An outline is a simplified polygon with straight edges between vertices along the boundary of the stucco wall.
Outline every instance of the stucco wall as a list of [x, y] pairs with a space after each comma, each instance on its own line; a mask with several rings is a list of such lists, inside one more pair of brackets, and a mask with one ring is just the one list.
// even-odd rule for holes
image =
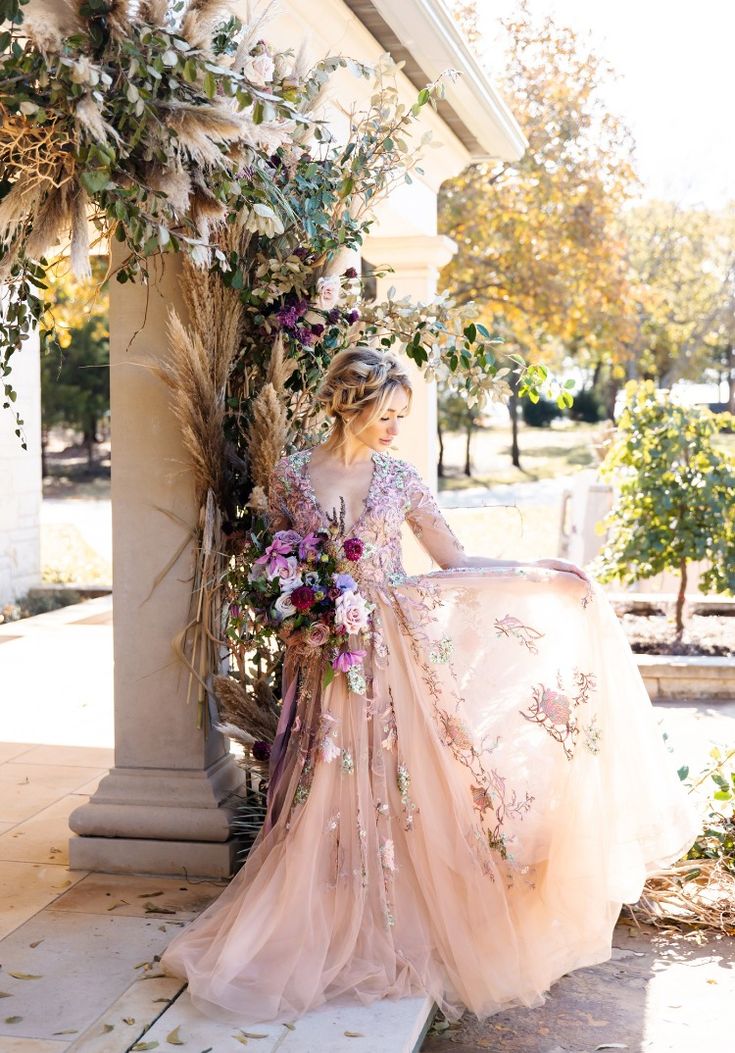
[[40, 430], [41, 426], [40, 403], [40, 366], [38, 336], [33, 334], [22, 349], [11, 357], [12, 371], [9, 377], [18, 393], [16, 406], [25, 422], [23, 426], [28, 449], [24, 451], [15, 433], [15, 418], [11, 410], [0, 410], [0, 606], [14, 600], [40, 581], [40, 512], [42, 491]]

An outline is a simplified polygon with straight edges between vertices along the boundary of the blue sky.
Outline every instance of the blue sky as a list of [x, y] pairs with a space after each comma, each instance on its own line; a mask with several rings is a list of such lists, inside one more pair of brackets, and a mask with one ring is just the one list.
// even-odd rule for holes
[[[731, 55], [735, 40], [735, 2], [729, 0], [600, 0], [529, 0], [533, 14], [551, 14], [557, 21], [570, 25], [615, 67], [620, 76], [604, 90], [609, 105], [628, 125], [637, 143], [636, 166], [645, 186], [645, 196], [656, 196], [688, 204], [718, 208], [735, 199], [735, 134], [731, 116], [735, 99], [735, 63]], [[493, 56], [498, 54], [497, 17], [509, 14], [515, 7], [513, 0], [477, 0], [492, 66]]]

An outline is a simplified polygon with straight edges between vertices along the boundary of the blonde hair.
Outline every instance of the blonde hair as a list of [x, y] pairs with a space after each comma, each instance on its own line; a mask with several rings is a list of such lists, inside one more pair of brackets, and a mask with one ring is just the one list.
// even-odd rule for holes
[[411, 380], [407, 371], [395, 353], [376, 350], [367, 346], [359, 346], [344, 349], [337, 353], [331, 361], [316, 392], [315, 398], [325, 414], [334, 418], [332, 429], [329, 436], [330, 444], [338, 447], [343, 445], [359, 417], [365, 417], [360, 422], [362, 427], [367, 427], [380, 416], [386, 403], [398, 387], [405, 389], [410, 407], [413, 392]]

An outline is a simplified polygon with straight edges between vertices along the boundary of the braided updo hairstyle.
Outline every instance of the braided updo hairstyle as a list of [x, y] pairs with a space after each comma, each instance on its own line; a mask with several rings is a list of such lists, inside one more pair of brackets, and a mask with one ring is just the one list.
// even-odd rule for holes
[[339, 351], [331, 361], [315, 394], [316, 402], [327, 415], [334, 418], [328, 445], [335, 447], [343, 445], [349, 433], [369, 426], [380, 416], [396, 388], [404, 388], [410, 408], [412, 393], [412, 385], [408, 372], [395, 353], [373, 349], [367, 346], [357, 346]]

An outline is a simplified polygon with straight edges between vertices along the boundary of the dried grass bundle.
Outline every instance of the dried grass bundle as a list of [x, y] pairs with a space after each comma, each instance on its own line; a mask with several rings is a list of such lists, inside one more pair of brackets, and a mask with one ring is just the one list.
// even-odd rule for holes
[[103, 118], [101, 110], [95, 102], [91, 95], [84, 95], [76, 106], [75, 115], [81, 132], [85, 132], [96, 142], [105, 143], [112, 139], [119, 143], [120, 137], [116, 130]]
[[169, 0], [140, 0], [137, 13], [131, 12], [131, 18], [137, 23], [149, 24], [155, 27], [160, 27], [165, 26]]
[[231, 162], [221, 145], [238, 140], [243, 134], [243, 122], [241, 118], [223, 106], [212, 105], [192, 106], [170, 103], [162, 115], [166, 125], [174, 131], [178, 137], [177, 148], [180, 153], [184, 152], [195, 162], [201, 165], [215, 167], [230, 167]]
[[232, 677], [224, 675], [217, 675], [212, 678], [213, 690], [217, 700], [219, 712], [222, 720], [238, 728], [241, 734], [245, 735], [252, 741], [264, 741], [271, 743], [275, 737], [279, 716], [279, 712], [267, 683], [264, 679], [255, 682], [251, 691], [245, 691], [241, 683]]
[[87, 214], [89, 201], [86, 191], [79, 185], [76, 186], [71, 198], [71, 210], [72, 232], [70, 251], [71, 267], [76, 277], [82, 280], [90, 279], [92, 273], [89, 252], [90, 247]]
[[190, 459], [198, 502], [203, 505], [208, 490], [213, 490], [219, 504], [224, 500], [223, 487], [224, 442], [223, 429], [224, 412], [222, 390], [210, 355], [199, 331], [186, 327], [172, 307], [169, 312], [168, 329], [170, 352], [167, 358], [152, 368], [154, 373], [162, 379], [172, 392], [172, 411], [181, 428], [183, 443]]
[[25, 253], [34, 260], [44, 255], [49, 247], [56, 245], [62, 236], [71, 226], [73, 188], [70, 182], [58, 189], [53, 188], [38, 209], [33, 227], [25, 245]]
[[254, 485], [267, 489], [270, 474], [284, 447], [288, 432], [286, 408], [272, 383], [266, 382], [252, 404], [252, 416], [246, 431], [246, 441], [250, 457], [250, 474]]
[[182, 36], [195, 48], [204, 49], [209, 45], [211, 36], [211, 28], [226, 15], [230, 14], [232, 10], [232, 0], [191, 0], [182, 22], [181, 31]]

